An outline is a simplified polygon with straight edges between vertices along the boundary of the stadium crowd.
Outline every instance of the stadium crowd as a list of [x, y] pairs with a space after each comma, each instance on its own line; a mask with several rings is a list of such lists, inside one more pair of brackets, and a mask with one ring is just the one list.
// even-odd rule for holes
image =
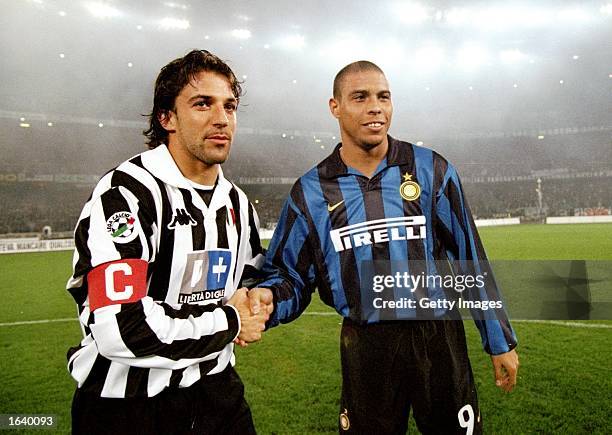
[[[84, 185], [48, 182], [50, 183], [0, 183], [0, 199], [3, 205], [0, 215], [0, 234], [31, 232], [40, 232], [43, 227], [48, 225], [55, 231], [72, 231], [82, 204], [87, 198], [92, 186]], [[528, 180], [497, 182], [469, 182], [464, 184], [470, 206], [475, 218], [523, 217], [528, 213], [528, 209], [538, 209], [537, 183], [534, 178]], [[578, 213], [578, 209], [591, 209], [595, 208], [612, 209], [612, 177], [543, 179], [541, 185], [543, 201], [543, 208], [548, 216], [572, 216]], [[283, 203], [289, 191], [290, 184], [252, 184], [241, 186], [252, 200], [259, 216], [262, 228], [273, 228], [278, 218]]]
[[[548, 216], [572, 216], [582, 209], [597, 208], [612, 209], [612, 149], [609, 131], [591, 131], [582, 133], [547, 136], [542, 140], [529, 137], [461, 138], [455, 141], [439, 140], [446, 148], [426, 143], [452, 161], [459, 170], [472, 212], [477, 218], [516, 217], [526, 216], [538, 208], [537, 179], [541, 178], [542, 210]], [[129, 156], [144, 150], [140, 128], [104, 127], [104, 135], [99, 134], [97, 126], [70, 124], [72, 134], [67, 136], [61, 128], [37, 129], [24, 129], [0, 120], [9, 142], [14, 148], [0, 164], [0, 198], [2, 205], [0, 216], [0, 234], [38, 232], [47, 225], [56, 231], [73, 231], [81, 207], [99, 177], [107, 170]], [[304, 134], [297, 135], [242, 131], [237, 137], [230, 158], [223, 167], [225, 175], [245, 190], [258, 212], [262, 228], [271, 228], [275, 225], [283, 202], [294, 179], [330, 153], [337, 139]], [[68, 176], [63, 174], [90, 174], [81, 176]]]

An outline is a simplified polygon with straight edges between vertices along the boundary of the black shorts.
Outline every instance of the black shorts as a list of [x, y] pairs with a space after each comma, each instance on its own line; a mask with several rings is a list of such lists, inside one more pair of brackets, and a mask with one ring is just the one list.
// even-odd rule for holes
[[478, 434], [482, 432], [482, 425], [472, 371], [468, 357], [463, 322], [455, 320], [401, 321], [362, 325], [345, 318], [341, 334], [341, 355], [343, 379], [339, 426], [339, 433], [370, 434], [405, 434], [411, 406], [419, 430], [425, 434]]
[[244, 398], [244, 387], [234, 368], [230, 366], [219, 374], [207, 376], [190, 387], [184, 388], [169, 388], [153, 397], [121, 398], [102, 398], [93, 394], [76, 390], [72, 406], [72, 434], [252, 434], [256, 434], [249, 407]]

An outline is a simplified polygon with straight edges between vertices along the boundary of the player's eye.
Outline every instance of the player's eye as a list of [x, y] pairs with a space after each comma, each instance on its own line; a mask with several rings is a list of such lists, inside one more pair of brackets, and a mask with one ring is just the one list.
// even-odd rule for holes
[[228, 112], [233, 112], [237, 110], [237, 104], [233, 103], [229, 103], [225, 105], [225, 110]]
[[194, 107], [202, 108], [206, 108], [210, 106], [209, 102], [205, 100], [199, 100], [194, 103]]
[[365, 99], [365, 95], [361, 94], [356, 94], [358, 95], [354, 95], [353, 100], [360, 101], [364, 101]]

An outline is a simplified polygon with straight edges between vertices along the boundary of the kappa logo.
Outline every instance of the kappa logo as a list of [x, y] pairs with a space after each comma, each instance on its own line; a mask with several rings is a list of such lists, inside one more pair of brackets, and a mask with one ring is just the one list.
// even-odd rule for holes
[[176, 208], [171, 221], [168, 225], [168, 229], [175, 229], [177, 225], [182, 226], [196, 226], [197, 222], [193, 218], [185, 209]]

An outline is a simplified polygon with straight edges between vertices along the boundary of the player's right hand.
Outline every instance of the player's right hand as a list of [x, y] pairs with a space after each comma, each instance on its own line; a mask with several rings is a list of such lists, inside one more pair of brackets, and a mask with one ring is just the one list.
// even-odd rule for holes
[[250, 343], [260, 340], [265, 329], [265, 324], [269, 317], [268, 309], [261, 310], [256, 314], [251, 313], [251, 304], [245, 287], [237, 290], [228, 301], [228, 304], [234, 306], [239, 313], [241, 329], [237, 339], [233, 341], [240, 346], [245, 347]]

